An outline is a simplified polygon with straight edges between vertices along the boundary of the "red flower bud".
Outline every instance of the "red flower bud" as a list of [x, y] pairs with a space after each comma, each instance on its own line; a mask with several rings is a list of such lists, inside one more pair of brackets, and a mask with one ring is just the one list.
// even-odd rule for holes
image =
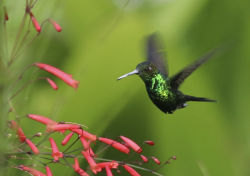
[[24, 142], [26, 138], [26, 137], [21, 127], [13, 120], [11, 122], [11, 128], [15, 130], [16, 130], [16, 134], [18, 135], [20, 142]]
[[140, 153], [142, 152], [142, 148], [140, 146], [130, 139], [126, 137], [122, 136], [119, 137], [131, 148], [135, 151], [135, 152]]
[[109, 145], [110, 145], [116, 149], [124, 153], [128, 154], [130, 152], [129, 148], [128, 148], [124, 145], [111, 139], [100, 137], [99, 136], [98, 140]]
[[80, 140], [84, 148], [84, 150], [88, 150], [90, 146], [90, 141], [88, 141], [82, 136], [80, 136]]
[[79, 82], [79, 81], [74, 80], [71, 75], [68, 74], [60, 70], [59, 69], [47, 64], [41, 63], [34, 63], [33, 65], [38, 67], [39, 68], [44, 70], [56, 76], [70, 86], [76, 89], [77, 89]]
[[33, 114], [29, 114], [26, 116], [32, 119], [37, 121], [46, 125], [53, 125], [58, 123], [46, 117], [38, 115]]
[[159, 159], [153, 156], [152, 157], [152, 158], [156, 164], [160, 165], [161, 163]]
[[75, 133], [72, 132], [68, 134], [63, 140], [61, 144], [64, 146], [65, 145], [66, 145], [73, 135]]
[[35, 154], [39, 154], [40, 153], [38, 149], [35, 144], [30, 141], [29, 139], [25, 139], [25, 141], [29, 146], [34, 153]]
[[148, 158], [146, 156], [142, 155], [140, 155], [140, 156], [143, 161], [144, 162], [148, 162]]
[[54, 90], [57, 90], [58, 88], [58, 87], [54, 81], [49, 78], [46, 78], [47, 81]]
[[112, 172], [111, 171], [110, 167], [106, 166], [105, 167], [105, 168], [107, 176], [113, 176]]
[[52, 176], [52, 173], [49, 167], [50, 166], [46, 166], [46, 175], [48, 176]]
[[106, 166], [113, 169], [117, 169], [119, 164], [118, 163], [117, 161], [112, 161], [108, 162], [105, 162], [97, 163], [98, 167], [103, 168], [107, 167]]
[[89, 174], [87, 174], [84, 170], [80, 168], [77, 172], [80, 176], [89, 176]]
[[137, 172], [131, 167], [127, 165], [123, 165], [124, 169], [132, 176], [139, 176], [141, 175]]
[[66, 131], [64, 130], [70, 130], [77, 129], [81, 128], [81, 126], [74, 124], [54, 124], [52, 125], [48, 125], [46, 131], [49, 132], [53, 132], [58, 131], [63, 133], [64, 132]]
[[33, 13], [30, 12], [30, 17], [32, 21], [32, 23], [37, 32], [40, 33], [41, 31], [41, 27], [36, 19], [33, 14]]
[[24, 142], [26, 138], [26, 137], [21, 127], [19, 127], [17, 131], [17, 133], [19, 137], [20, 142]]
[[75, 164], [74, 163], [73, 167], [75, 171], [76, 172], [81, 176], [89, 176], [84, 170], [79, 167], [79, 163], [77, 158], [74, 158]]
[[20, 165], [18, 168], [21, 170], [25, 171], [34, 176], [47, 176], [45, 174], [35, 169], [27, 167], [28, 166]]
[[82, 153], [85, 159], [86, 159], [90, 166], [90, 168], [94, 174], [96, 174], [102, 170], [99, 166], [98, 168], [98, 166], [94, 160], [89, 153], [90, 152], [82, 151]]
[[145, 143], [152, 146], [154, 145], [154, 142], [152, 141], [144, 141], [144, 143]]
[[61, 26], [53, 20], [51, 19], [49, 19], [49, 22], [53, 25], [54, 29], [58, 32], [61, 32], [62, 30]]
[[54, 159], [54, 161], [58, 161], [60, 157], [61, 159], [63, 156], [63, 154], [59, 151], [57, 146], [54, 140], [52, 140], [54, 139], [50, 137], [49, 140], [51, 145], [52, 151], [52, 156]]
[[83, 137], [92, 141], [96, 141], [97, 138], [96, 135], [94, 135], [90, 133], [87, 133], [89, 132], [82, 130], [84, 129], [72, 129], [71, 131], [76, 133], [81, 136], [83, 136]]

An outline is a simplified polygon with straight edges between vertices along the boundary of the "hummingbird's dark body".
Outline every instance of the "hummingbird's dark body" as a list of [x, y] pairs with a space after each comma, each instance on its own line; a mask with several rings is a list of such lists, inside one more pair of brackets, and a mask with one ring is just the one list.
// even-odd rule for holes
[[160, 49], [158, 42], [157, 43], [155, 34], [149, 36], [147, 42], [147, 53], [148, 61], [138, 64], [134, 71], [124, 75], [117, 79], [121, 79], [127, 76], [134, 74], [138, 74], [144, 82], [149, 96], [153, 103], [161, 110], [166, 113], [171, 113], [177, 109], [186, 107], [186, 101], [202, 101], [211, 102], [215, 101], [206, 98], [196, 97], [185, 95], [180, 91], [178, 89], [182, 82], [197, 68], [206, 61], [213, 55], [215, 51], [209, 53], [194, 63], [187, 67], [177, 74], [171, 77], [168, 76], [168, 72], [165, 66], [164, 59], [164, 53]]
[[170, 85], [169, 82], [169, 78], [165, 77], [163, 74], [159, 73], [158, 73], [151, 79], [145, 82], [146, 88], [147, 91], [150, 98], [155, 105], [164, 112], [171, 112], [175, 110], [179, 106], [185, 102], [181, 102], [181, 101], [183, 98], [183, 96], [181, 92], [174, 90], [172, 90]]

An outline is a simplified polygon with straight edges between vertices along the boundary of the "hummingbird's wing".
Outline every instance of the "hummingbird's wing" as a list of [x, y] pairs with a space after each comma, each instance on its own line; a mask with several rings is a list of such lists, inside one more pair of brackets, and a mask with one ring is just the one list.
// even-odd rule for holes
[[179, 87], [188, 76], [200, 66], [204, 63], [211, 58], [218, 49], [219, 48], [215, 48], [199, 59], [192, 64], [188, 66], [178, 73], [170, 78], [170, 84], [173, 89], [178, 89]]
[[167, 69], [165, 61], [166, 55], [164, 48], [160, 42], [158, 38], [156, 33], [154, 33], [147, 37], [147, 59], [148, 61], [153, 63], [160, 71], [160, 72], [166, 76], [168, 76], [168, 69]]

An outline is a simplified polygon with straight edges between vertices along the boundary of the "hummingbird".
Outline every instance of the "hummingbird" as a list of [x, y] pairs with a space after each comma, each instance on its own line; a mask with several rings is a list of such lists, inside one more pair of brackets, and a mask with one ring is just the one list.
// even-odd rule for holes
[[164, 49], [159, 41], [158, 37], [156, 33], [154, 33], [147, 37], [146, 41], [147, 61], [138, 64], [135, 70], [124, 75], [118, 78], [118, 80], [122, 79], [128, 76], [137, 74], [142, 79], [145, 84], [147, 92], [149, 96], [152, 101], [159, 109], [165, 113], [172, 114], [176, 110], [181, 108], [185, 108], [187, 106], [186, 102], [192, 101], [209, 102], [217, 102], [214, 100], [202, 97], [197, 97], [183, 94], [179, 89], [180, 86], [188, 76], [192, 74], [196, 69], [211, 58], [214, 54], [217, 49], [212, 50], [196, 61], [183, 69], [179, 72], [173, 76], [169, 77], [168, 70], [165, 63], [165, 54]]

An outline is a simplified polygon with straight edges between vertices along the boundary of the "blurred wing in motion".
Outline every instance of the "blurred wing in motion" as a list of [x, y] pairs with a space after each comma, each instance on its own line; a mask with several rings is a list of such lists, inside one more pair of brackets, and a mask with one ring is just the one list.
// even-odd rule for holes
[[158, 38], [156, 33], [154, 33], [147, 37], [147, 55], [147, 59], [148, 61], [153, 63], [160, 71], [160, 72], [166, 76], [168, 76], [168, 69], [167, 69], [165, 61], [166, 55], [165, 51], [163, 47]]
[[171, 77], [170, 82], [172, 88], [174, 89], [178, 89], [179, 87], [190, 74], [194, 71], [200, 66], [207, 61], [215, 54], [218, 49], [219, 48], [215, 48], [199, 59], [192, 64], [188, 66], [181, 71], [175, 75]]

